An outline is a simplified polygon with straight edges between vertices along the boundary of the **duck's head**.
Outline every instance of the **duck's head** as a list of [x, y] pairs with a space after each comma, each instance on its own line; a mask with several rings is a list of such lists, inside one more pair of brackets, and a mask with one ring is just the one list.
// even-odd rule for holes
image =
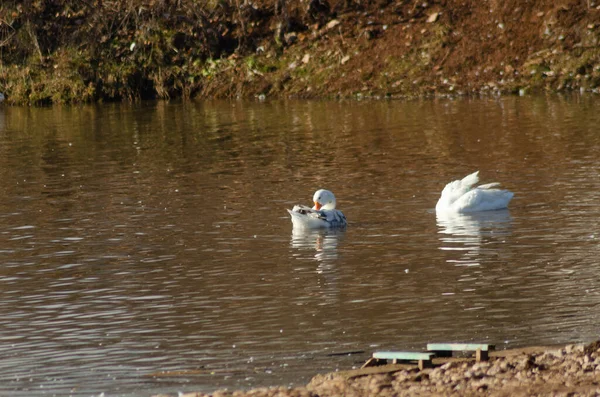
[[330, 190], [321, 189], [316, 191], [313, 197], [314, 206], [313, 208], [317, 210], [330, 210], [335, 209], [336, 205], [336, 200], [334, 195]]

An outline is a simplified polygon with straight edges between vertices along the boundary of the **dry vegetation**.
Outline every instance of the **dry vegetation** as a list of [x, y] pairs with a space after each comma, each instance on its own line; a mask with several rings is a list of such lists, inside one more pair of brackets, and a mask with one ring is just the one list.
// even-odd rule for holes
[[456, 0], [157, 0], [64, 0], [4, 0], [0, 5], [0, 90], [12, 104], [39, 104], [185, 97], [384, 97], [523, 93], [539, 90], [578, 90], [597, 92], [600, 85], [600, 5], [593, 0], [536, 1]]

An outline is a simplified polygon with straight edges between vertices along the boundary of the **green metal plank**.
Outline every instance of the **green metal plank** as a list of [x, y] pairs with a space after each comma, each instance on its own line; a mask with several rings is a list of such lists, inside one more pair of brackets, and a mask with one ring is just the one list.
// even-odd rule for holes
[[430, 343], [426, 345], [428, 351], [475, 351], [479, 349], [483, 351], [495, 350], [495, 346], [487, 344], [463, 343]]
[[436, 355], [433, 353], [407, 352], [397, 352], [386, 351], [382, 352], [373, 352], [373, 358], [379, 359], [396, 360], [432, 360], [430, 359]]

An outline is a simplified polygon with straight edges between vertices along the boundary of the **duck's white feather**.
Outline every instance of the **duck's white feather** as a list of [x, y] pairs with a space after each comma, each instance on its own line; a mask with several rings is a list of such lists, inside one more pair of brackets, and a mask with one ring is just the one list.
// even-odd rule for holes
[[514, 194], [508, 190], [498, 189], [499, 183], [496, 182], [482, 185], [474, 188], [472, 187], [479, 181], [478, 170], [462, 179], [448, 183], [443, 190], [441, 196], [436, 205], [436, 212], [454, 212], [463, 213], [492, 210], [502, 209], [507, 207]]
[[[346, 227], [347, 223], [346, 218], [343, 213], [335, 208], [336, 202], [333, 193], [323, 189], [316, 191], [313, 197], [316, 206], [312, 208], [302, 205], [295, 205], [292, 210], [287, 210], [291, 216], [292, 223], [294, 228], [312, 229], [327, 228], [341, 228]], [[317, 209], [318, 202], [320, 209]]]
[[286, 210], [290, 213], [294, 229], [295, 228], [315, 229], [322, 228], [345, 227], [347, 223], [345, 217], [341, 211], [337, 210], [315, 210], [309, 207], [301, 205], [297, 205], [291, 210]]

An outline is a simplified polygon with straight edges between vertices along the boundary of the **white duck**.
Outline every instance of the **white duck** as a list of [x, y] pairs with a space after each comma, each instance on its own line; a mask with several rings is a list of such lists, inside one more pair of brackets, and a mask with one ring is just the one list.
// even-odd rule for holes
[[294, 228], [315, 229], [322, 228], [344, 228], [347, 224], [346, 218], [342, 212], [336, 209], [336, 200], [334, 195], [330, 190], [320, 189], [315, 192], [313, 196], [314, 207], [311, 208], [303, 205], [295, 205], [292, 210], [287, 210], [290, 214]]
[[507, 207], [514, 194], [510, 191], [496, 188], [500, 183], [491, 183], [472, 188], [479, 180], [477, 171], [461, 179], [448, 183], [443, 190], [436, 206], [436, 213], [448, 212], [463, 213], [482, 211], [503, 209]]

